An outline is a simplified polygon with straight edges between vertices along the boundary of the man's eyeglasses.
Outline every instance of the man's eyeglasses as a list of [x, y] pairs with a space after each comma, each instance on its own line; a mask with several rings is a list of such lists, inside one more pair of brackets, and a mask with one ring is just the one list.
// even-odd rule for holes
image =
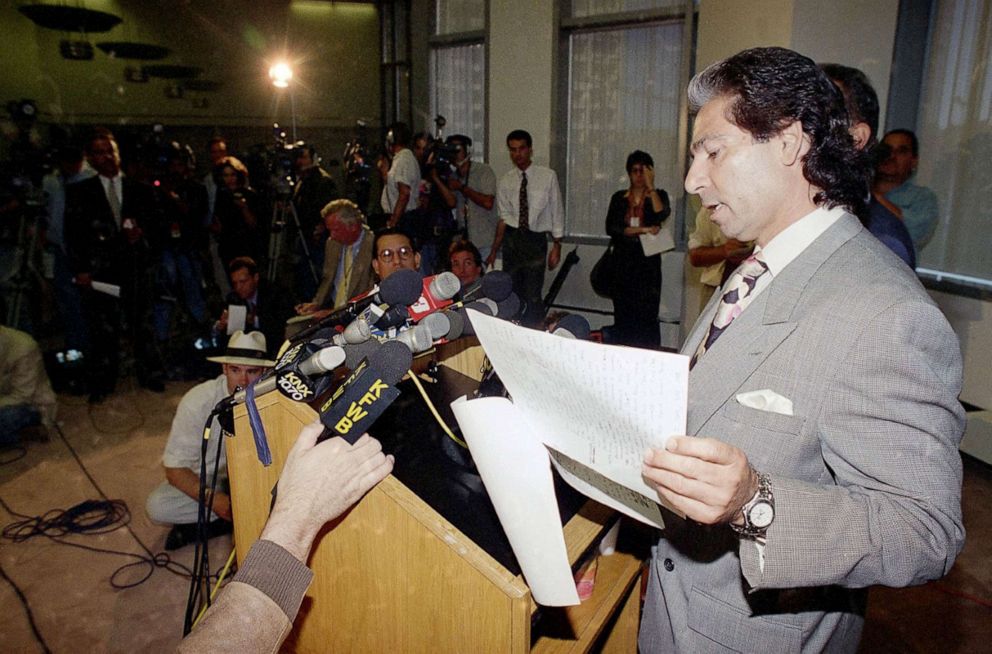
[[378, 255], [379, 259], [384, 262], [391, 262], [395, 260], [396, 255], [398, 255], [400, 260], [405, 261], [410, 259], [414, 255], [414, 251], [408, 247], [404, 246], [396, 250], [388, 249], [382, 250]]

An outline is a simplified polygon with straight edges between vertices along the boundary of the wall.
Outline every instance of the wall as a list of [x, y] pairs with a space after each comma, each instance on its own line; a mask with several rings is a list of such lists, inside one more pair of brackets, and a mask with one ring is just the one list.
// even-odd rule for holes
[[[168, 47], [173, 52], [161, 62], [115, 60], [96, 48], [93, 61], [71, 61], [61, 58], [58, 48], [64, 33], [39, 27], [17, 11], [20, 1], [6, 0], [0, 3], [0, 20], [4, 34], [0, 49], [5, 71], [0, 83], [0, 100], [31, 98], [37, 102], [43, 121], [121, 125], [132, 123], [204, 124], [229, 126], [280, 121], [288, 127], [292, 121], [289, 95], [272, 87], [266, 74], [271, 61], [284, 56], [295, 65], [294, 97], [298, 126], [346, 127], [360, 117], [379, 122], [378, 14], [373, 4], [337, 2], [250, 3], [232, 0], [178, 4], [167, 0], [130, 1], [90, 0], [85, 6], [121, 15], [125, 21], [106, 33], [88, 35], [88, 41], [140, 41]], [[171, 81], [153, 78], [148, 84], [124, 81], [124, 66], [140, 67], [142, 63], [173, 63], [203, 67], [200, 78], [219, 81], [224, 86], [214, 93], [188, 91], [182, 99], [166, 99], [165, 88]], [[208, 107], [194, 107], [193, 98], [206, 99]]]
[[488, 113], [490, 149], [490, 163], [498, 177], [510, 169], [511, 165], [504, 146], [506, 134], [517, 128], [527, 129], [533, 137], [534, 163], [549, 166], [552, 143], [552, 99], [555, 80], [553, 62], [558, 41], [554, 20], [555, 0], [533, 0], [529, 2], [490, 2], [489, 7], [489, 55], [490, 59]]

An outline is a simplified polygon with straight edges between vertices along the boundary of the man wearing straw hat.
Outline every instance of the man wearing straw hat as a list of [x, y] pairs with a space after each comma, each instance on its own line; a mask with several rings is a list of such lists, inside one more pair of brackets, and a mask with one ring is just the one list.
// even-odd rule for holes
[[[165, 550], [173, 550], [195, 540], [199, 501], [201, 457], [204, 424], [214, 407], [238, 388], [245, 388], [276, 363], [267, 358], [266, 337], [259, 331], [245, 333], [239, 330], [232, 334], [224, 355], [207, 359], [222, 364], [224, 374], [191, 388], [183, 397], [175, 415], [163, 457], [166, 480], [151, 492], [146, 504], [148, 515], [154, 521], [174, 525], [166, 539]], [[211, 510], [210, 537], [230, 532], [232, 519], [230, 498], [226, 490], [226, 457], [222, 447], [220, 426], [215, 416], [211, 421], [206, 460], [208, 479], [213, 475], [220, 447], [217, 490], [207, 498]]]

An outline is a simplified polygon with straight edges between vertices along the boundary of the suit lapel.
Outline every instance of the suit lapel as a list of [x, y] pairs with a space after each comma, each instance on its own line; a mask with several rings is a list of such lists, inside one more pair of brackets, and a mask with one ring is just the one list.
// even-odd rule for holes
[[[814, 276], [836, 250], [863, 229], [855, 216], [845, 214], [779, 273], [769, 285], [716, 341], [697, 363], [689, 377], [689, 403], [687, 430], [693, 436], [719, 408], [726, 403], [764, 361], [795, 329], [802, 316], [803, 293], [809, 292]], [[692, 331], [682, 353], [692, 352], [707, 330], [716, 308], [712, 300]]]

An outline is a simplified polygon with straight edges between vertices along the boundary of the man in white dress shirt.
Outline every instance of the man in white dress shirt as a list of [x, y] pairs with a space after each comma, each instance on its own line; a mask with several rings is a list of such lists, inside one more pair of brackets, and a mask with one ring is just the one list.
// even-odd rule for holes
[[[525, 304], [522, 323], [533, 326], [540, 324], [545, 314], [541, 298], [544, 281], [544, 264], [546, 256], [548, 270], [556, 268], [560, 262], [561, 242], [564, 231], [564, 214], [558, 180], [555, 171], [532, 163], [532, 136], [524, 130], [514, 130], [508, 134], [506, 141], [511, 159], [516, 167], [500, 178], [497, 191], [497, 201], [499, 216], [496, 233], [486, 264], [490, 266], [503, 247], [503, 269], [512, 276], [514, 289]], [[552, 236], [552, 245], [549, 252], [547, 241], [547, 232]]]

